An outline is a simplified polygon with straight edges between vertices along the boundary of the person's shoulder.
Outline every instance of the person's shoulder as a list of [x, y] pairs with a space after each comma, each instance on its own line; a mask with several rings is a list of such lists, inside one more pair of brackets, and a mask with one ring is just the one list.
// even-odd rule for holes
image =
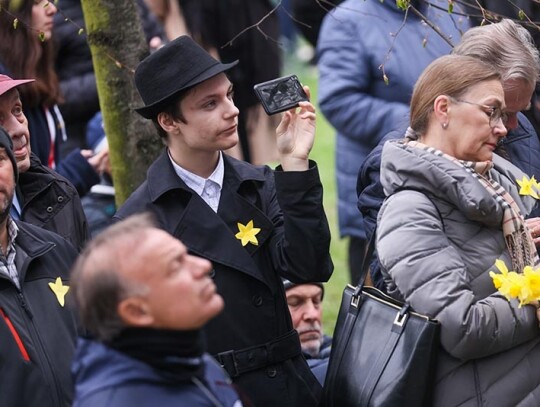
[[243, 180], [251, 179], [260, 181], [264, 180], [267, 175], [273, 171], [266, 165], [255, 165], [235, 158], [224, 154], [225, 171], [233, 171]]
[[33, 179], [36, 175], [40, 175], [50, 183], [55, 183], [71, 195], [78, 194], [75, 188], [71, 182], [54, 170], [42, 164], [38, 157], [32, 153], [30, 157], [30, 165], [29, 169], [25, 172], [19, 175], [20, 179], [24, 182], [26, 178]]
[[17, 219], [15, 222], [19, 230], [17, 234], [16, 243], [25, 247], [27, 251], [31, 248], [34, 249], [51, 244], [53, 249], [68, 252], [76, 256], [77, 252], [74, 246], [68, 241], [57, 233], [47, 230], [43, 228]]
[[132, 214], [141, 212], [145, 211], [147, 205], [151, 200], [150, 195], [148, 189], [148, 182], [146, 179], [125, 201], [117, 210], [113, 218], [116, 220], [119, 220], [127, 217]]

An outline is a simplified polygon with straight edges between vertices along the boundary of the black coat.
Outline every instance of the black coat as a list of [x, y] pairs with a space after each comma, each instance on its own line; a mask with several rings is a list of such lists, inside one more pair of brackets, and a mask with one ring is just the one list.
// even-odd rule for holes
[[61, 305], [49, 285], [59, 277], [64, 285], [68, 285], [70, 269], [77, 255], [75, 249], [58, 235], [26, 223], [16, 221], [19, 229], [15, 242], [16, 250], [15, 260], [21, 283], [21, 291], [5, 274], [0, 274], [0, 387], [0, 402], [1, 406], [48, 407], [70, 407], [73, 392], [70, 368], [77, 334], [75, 318], [67, 304]]
[[19, 174], [19, 179], [17, 185], [17, 195], [22, 208], [21, 220], [54, 232], [62, 236], [80, 251], [89, 238], [88, 226], [78, 193], [70, 183], [56, 172], [43, 165], [33, 154], [30, 167], [27, 172]]
[[[148, 170], [147, 179], [118, 211], [116, 218], [124, 218], [133, 213], [149, 210], [155, 214], [161, 227], [182, 241], [193, 254], [209, 259], [214, 266], [216, 284], [225, 301], [225, 310], [205, 327], [209, 353], [213, 354], [263, 344], [291, 330], [292, 325], [280, 276], [295, 282], [327, 281], [333, 268], [329, 253], [330, 232], [322, 204], [322, 189], [316, 165], [304, 172], [273, 171], [267, 167], [257, 167], [224, 155], [225, 173], [219, 208], [217, 214], [177, 176], [165, 151]], [[242, 387], [256, 406], [315, 406], [321, 389], [302, 356], [298, 355], [286, 361], [241, 375], [232, 379]], [[257, 235], [258, 245], [247, 244], [244, 248], [235, 235], [238, 231], [238, 223], [245, 225], [252, 220], [255, 228], [261, 229]]]

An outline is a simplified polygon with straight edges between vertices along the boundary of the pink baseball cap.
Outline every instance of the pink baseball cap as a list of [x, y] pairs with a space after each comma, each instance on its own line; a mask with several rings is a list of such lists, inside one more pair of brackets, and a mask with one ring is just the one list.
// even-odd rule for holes
[[6, 75], [0, 74], [0, 96], [2, 95], [11, 89], [23, 84], [35, 81], [34, 79], [27, 79], [15, 80], [10, 77]]

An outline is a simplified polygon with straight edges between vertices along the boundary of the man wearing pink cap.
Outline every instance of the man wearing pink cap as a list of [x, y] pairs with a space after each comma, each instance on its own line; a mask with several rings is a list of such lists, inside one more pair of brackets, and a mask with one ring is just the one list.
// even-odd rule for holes
[[13, 142], [13, 149], [20, 175], [11, 211], [12, 217], [28, 222], [59, 234], [73, 244], [80, 251], [88, 238], [87, 224], [78, 193], [72, 184], [53, 170], [41, 164], [38, 158], [31, 152], [28, 122], [23, 112], [23, 108], [17, 87], [35, 81], [31, 79], [15, 80], [5, 75], [0, 75], [0, 125], [6, 130]]

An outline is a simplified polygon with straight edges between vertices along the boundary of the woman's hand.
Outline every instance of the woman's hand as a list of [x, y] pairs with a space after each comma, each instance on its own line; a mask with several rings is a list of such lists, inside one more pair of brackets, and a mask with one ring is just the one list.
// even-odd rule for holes
[[[280, 161], [284, 171], [303, 171], [308, 169], [309, 165], [308, 160], [309, 154], [314, 144], [316, 115], [314, 106], [309, 102], [299, 102], [299, 107], [290, 110], [284, 113], [280, 123], [276, 130], [278, 151], [280, 155]], [[304, 86], [305, 93], [310, 96], [309, 88]]]
[[531, 233], [534, 242], [537, 248], [540, 247], [540, 217], [535, 217], [537, 218], [530, 218], [525, 220], [525, 222], [527, 226]]

